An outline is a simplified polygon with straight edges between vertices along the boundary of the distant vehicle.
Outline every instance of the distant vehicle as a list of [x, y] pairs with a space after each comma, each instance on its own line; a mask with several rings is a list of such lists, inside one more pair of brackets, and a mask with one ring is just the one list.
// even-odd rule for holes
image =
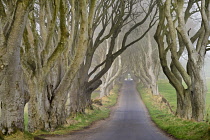
[[129, 82], [130, 81], [134, 80], [132, 78], [128, 78]]
[[128, 74], [126, 77], [128, 78], [125, 78], [125, 81], [133, 81], [132, 77], [131, 79], [131, 74]]
[[132, 79], [130, 74], [128, 74], [128, 80], [131, 81]]

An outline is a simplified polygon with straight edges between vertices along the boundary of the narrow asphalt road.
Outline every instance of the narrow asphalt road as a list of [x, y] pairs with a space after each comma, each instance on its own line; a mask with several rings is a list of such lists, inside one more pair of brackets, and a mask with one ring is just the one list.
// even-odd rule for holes
[[107, 120], [97, 123], [89, 128], [81, 131], [75, 132], [71, 134], [63, 136], [47, 138], [50, 140], [168, 140], [172, 139], [168, 137], [161, 132], [151, 121], [149, 117], [146, 109], [136, 89], [135, 83], [132, 81], [125, 81], [123, 85], [121, 90], [118, 104], [111, 117]]

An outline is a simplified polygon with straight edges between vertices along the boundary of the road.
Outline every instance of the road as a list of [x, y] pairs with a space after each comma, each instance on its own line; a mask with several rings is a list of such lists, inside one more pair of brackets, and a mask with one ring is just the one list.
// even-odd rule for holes
[[101, 122], [97, 123], [89, 128], [81, 131], [75, 132], [71, 134], [63, 136], [47, 138], [50, 140], [168, 140], [172, 139], [168, 137], [161, 132], [154, 124], [150, 119], [148, 115], [147, 111], [136, 89], [135, 83], [132, 81], [125, 81], [122, 87], [119, 98], [118, 103], [118, 104], [114, 110], [110, 118]]

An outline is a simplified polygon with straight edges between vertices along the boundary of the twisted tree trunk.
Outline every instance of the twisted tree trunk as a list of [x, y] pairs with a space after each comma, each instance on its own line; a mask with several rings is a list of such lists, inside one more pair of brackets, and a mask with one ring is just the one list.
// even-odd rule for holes
[[178, 117], [190, 120], [192, 117], [192, 107], [191, 100], [190, 91], [189, 89], [187, 90], [183, 90], [183, 91], [182, 93], [178, 92], [177, 93], [177, 105], [176, 114]]
[[[183, 1], [179, 1], [175, 2], [170, 0], [166, 0], [163, 5], [159, 3], [160, 21], [158, 27], [156, 31], [155, 38], [158, 44], [159, 48], [159, 52], [161, 64], [164, 72], [168, 78], [170, 82], [177, 92], [177, 115], [181, 117], [181, 118], [192, 119], [196, 121], [200, 121], [204, 120], [205, 110], [205, 98], [207, 90], [205, 76], [203, 66], [204, 68], [204, 61], [208, 40], [210, 33], [210, 23], [209, 25], [210, 17], [209, 13], [210, 3], [208, 0], [201, 0], [201, 7], [199, 11], [202, 17], [202, 23], [199, 30], [193, 35], [189, 35], [186, 25], [188, 19], [192, 14], [194, 12], [190, 12], [195, 1], [190, 1], [186, 3]], [[188, 57], [186, 69], [182, 66], [179, 60], [186, 47]], [[171, 70], [167, 65], [166, 55], [169, 51], [171, 54]], [[174, 3], [174, 8], [177, 9], [173, 11], [177, 17], [177, 22], [178, 26], [176, 28], [176, 19], [173, 18], [171, 10], [171, 3]], [[165, 49], [164, 37], [166, 37], [166, 41], [168, 46]], [[186, 84], [187, 88], [184, 87], [183, 80]], [[185, 10], [184, 5], [188, 5]], [[165, 21], [167, 24], [165, 25]]]

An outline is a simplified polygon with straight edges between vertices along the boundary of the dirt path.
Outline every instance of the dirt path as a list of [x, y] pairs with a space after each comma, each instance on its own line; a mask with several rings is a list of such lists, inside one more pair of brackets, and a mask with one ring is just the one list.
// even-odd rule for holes
[[71, 134], [63, 136], [46, 138], [52, 140], [168, 140], [172, 139], [168, 137], [161, 132], [151, 121], [149, 117], [145, 107], [136, 89], [135, 84], [133, 81], [125, 81], [122, 88], [119, 99], [119, 101], [118, 105], [110, 118], [104, 121], [99, 121], [101, 122], [97, 123], [89, 128], [81, 131], [75, 132]]

